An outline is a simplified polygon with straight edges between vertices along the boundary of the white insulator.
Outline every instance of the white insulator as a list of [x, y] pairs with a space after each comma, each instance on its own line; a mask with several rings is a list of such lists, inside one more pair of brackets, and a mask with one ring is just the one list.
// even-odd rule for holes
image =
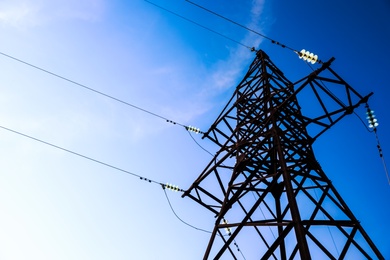
[[[225, 231], [229, 236], [231, 233], [231, 229], [232, 228], [228, 227], [223, 228], [225, 229]], [[226, 224], [228, 224], [228, 222], [224, 219], [223, 218], [223, 223]]]
[[315, 64], [318, 60], [318, 55], [315, 55], [315, 54], [308, 51], [304, 49], [302, 49], [299, 53], [299, 58], [305, 60], [303, 61], [307, 61], [313, 64]]
[[313, 59], [312, 59], [311, 63], [314, 64], [318, 61], [318, 55], [314, 55]]
[[168, 189], [176, 192], [180, 190], [179, 187], [179, 186], [168, 183], [164, 186]]
[[309, 53], [308, 58], [308, 59], [311, 63], [312, 59], [313, 61], [314, 55], [313, 53]]
[[187, 130], [193, 132], [197, 134], [200, 133], [200, 128], [192, 127], [194, 126], [189, 126], [188, 125]]
[[303, 60], [306, 61], [308, 57], [309, 53], [308, 51], [305, 51], [303, 56]]
[[299, 58], [302, 59], [304, 55], [305, 51], [305, 49], [302, 49], [299, 53]]

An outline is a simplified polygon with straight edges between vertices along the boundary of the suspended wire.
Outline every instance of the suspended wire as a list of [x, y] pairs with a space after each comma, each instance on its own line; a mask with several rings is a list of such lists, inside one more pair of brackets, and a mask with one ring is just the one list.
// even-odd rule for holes
[[[318, 56], [304, 49], [298, 51], [269, 37], [243, 25], [230, 19], [215, 12], [200, 5], [188, 0], [184, 0], [187, 2], [210, 13], [219, 17], [251, 32], [268, 40], [272, 43], [277, 45], [283, 48], [287, 48], [297, 54], [299, 58], [312, 63], [312, 64], [319, 63], [324, 63], [318, 59]], [[227, 39], [248, 49], [253, 52], [257, 52], [256, 51], [255, 47], [251, 47], [240, 42], [217, 31], [205, 26], [186, 17], [154, 3], [148, 0], [143, 0], [152, 5], [176, 16], [180, 18], [196, 25], [202, 28]]]
[[193, 141], [203, 150], [207, 153], [211, 155], [212, 156], [214, 156], [211, 152], [206, 149], [201, 145], [200, 146], [199, 142], [197, 142], [189, 130], [188, 133]]
[[196, 227], [188, 223], [179, 217], [175, 211], [173, 207], [167, 194], [164, 186], [163, 185], [163, 190], [168, 203], [171, 209], [171, 210], [178, 220], [182, 222], [184, 224], [190, 227], [199, 231], [201, 231], [207, 233], [212, 233], [212, 232], [207, 230]]
[[[163, 189], [165, 196], [172, 211], [176, 218], [186, 225], [194, 229], [207, 233], [211, 233], [211, 232], [194, 226], [184, 221], [178, 216], [173, 208], [169, 198], [166, 192], [166, 188], [171, 188], [169, 184], [165, 184], [152, 180], [131, 172], [112, 165], [101, 161], [70, 150], [22, 133], [0, 125], [0, 128], [47, 145], [66, 152], [94, 162], [116, 170], [120, 171], [149, 182], [160, 185]], [[70, 79], [37, 66], [1, 52], [0, 54], [4, 56], [44, 72], [61, 79], [98, 94], [149, 114], [164, 120], [169, 123], [176, 124], [185, 127], [189, 132], [193, 130], [190, 126], [186, 126], [182, 124], [166, 118], [160, 115], [130, 103], [117, 98], [84, 85]], [[184, 0], [187, 2], [213, 14], [234, 24], [241, 27], [266, 39], [271, 41], [272, 43], [291, 50], [299, 55], [298, 51], [269, 37], [234, 21], [217, 13], [188, 0]], [[144, 1], [196, 25], [238, 44], [255, 52], [255, 48], [244, 44], [218, 32], [185, 17], [147, 0]], [[386, 173], [389, 184], [390, 186], [390, 179], [380, 144], [376, 129], [374, 131], [370, 131], [359, 116], [354, 112], [355, 114], [366, 127], [368, 131], [375, 132], [378, 145], [377, 145]], [[213, 156], [210, 152], [201, 146], [193, 137], [191, 133], [189, 133], [190, 136], [199, 147], [208, 153]], [[244, 259], [246, 259], [235, 240], [234, 239], [234, 244]], [[339, 253], [332, 234], [328, 226], [328, 228], [333, 242], [338, 254]], [[329, 91], [326, 86], [322, 83], [325, 88]], [[178, 189], [175, 191], [182, 191], [184, 190]], [[198, 131], [199, 134], [204, 132]], [[271, 230], [274, 237], [275, 236]]]
[[[323, 63], [322, 61], [318, 59], [318, 55], [316, 55], [304, 49], [300, 51], [298, 51], [269, 37], [254, 30], [235, 21], [204, 7], [189, 0], [184, 0], [187, 2], [214, 15], [223, 19], [238, 26], [247, 30], [255, 34], [268, 40], [273, 44], [275, 44], [283, 48], [286, 48], [292, 51], [298, 55], [300, 59], [302, 59], [305, 61], [311, 62], [312, 64], [319, 63]], [[255, 51], [255, 50], [254, 46], [251, 50], [251, 51]]]
[[390, 178], [389, 173], [387, 168], [386, 163], [381, 146], [377, 132], [377, 130], [378, 129], [374, 128], [374, 132], [376, 137], [377, 145], [378, 150], [380, 158], [381, 158], [384, 169], [388, 182], [389, 186], [390, 184]]
[[364, 126], [368, 132], [372, 133], [373, 132], [375, 131], [369, 129], [364, 121], [361, 117], [362, 116], [358, 115], [355, 111], [353, 112], [355, 115], [360, 121]]
[[380, 158], [381, 158], [385, 173], [387, 177], [388, 183], [390, 186], [390, 178], [383, 153], [379, 139], [379, 137], [377, 131], [377, 126], [379, 125], [376, 118], [375, 119], [374, 111], [370, 109], [370, 108], [367, 102], [366, 104], [366, 108], [367, 110], [366, 115], [367, 113], [367, 118], [369, 125], [370, 128], [373, 128], [373, 130], [368, 132], [374, 132], [374, 133], [376, 137], [377, 144], [377, 148], [379, 153]]
[[94, 162], [119, 171], [126, 173], [135, 177], [137, 177], [141, 180], [160, 185], [163, 189], [166, 197], [168, 201], [170, 207], [175, 216], [182, 222], [187, 225], [193, 228], [205, 232], [210, 233], [212, 232], [202, 229], [201, 229], [189, 224], [181, 219], [176, 213], [173, 208], [171, 204], [168, 196], [165, 189], [173, 189], [173, 190], [182, 192], [185, 190], [180, 189], [176, 186], [173, 186], [169, 184], [164, 184], [148, 178], [142, 176], [134, 173], [112, 165], [93, 158], [87, 156], [73, 151], [48, 142], [20, 132], [3, 126], [0, 126], [3, 129], [16, 134], [33, 140], [55, 148], [66, 152]]
[[113, 169], [119, 171], [123, 172], [132, 176], [137, 177], [141, 180], [147, 181], [147, 182], [165, 186], [167, 185], [147, 178], [129, 171], [123, 169], [104, 162], [93, 158], [73, 151], [54, 144], [34, 137], [20, 132], [3, 126], [0, 126], [1, 129], [5, 130], [30, 139], [41, 143], [55, 148], [66, 152], [88, 160], [105, 166]]
[[235, 245], [237, 250], [241, 255], [244, 260], [246, 260], [246, 258], [243, 253], [241, 249], [239, 247], [236, 241], [237, 240], [233, 240], [234, 244]]
[[164, 184], [148, 178], [142, 176], [134, 173], [112, 165], [96, 159], [90, 157], [73, 151], [62, 147], [34, 137], [20, 132], [3, 126], [0, 126], [1, 129], [5, 130], [30, 139], [44, 144], [66, 152], [94, 162], [105, 166], [113, 169], [119, 171], [126, 173], [132, 176], [137, 177], [141, 180], [160, 185], [163, 188], [165, 196], [172, 211], [178, 220], [179, 220], [183, 223], [197, 230], [202, 231], [208, 233], [212, 233], [212, 232], [196, 227], [184, 221], [178, 216], [173, 208], [165, 189], [170, 189], [176, 191], [184, 192], [184, 190], [178, 188], [178, 186], [174, 186], [170, 184]]
[[[200, 228], [199, 228], [195, 226], [190, 224], [179, 217], [175, 211], [170, 201], [168, 194], [167, 194], [164, 186], [163, 185], [163, 190], [166, 198], [171, 210], [178, 220], [184, 224], [196, 230], [211, 234], [213, 232]], [[239, 247], [235, 240], [234, 239], [234, 244], [236, 247], [237, 251], [239, 251], [241, 255], [244, 259], [246, 259]], [[229, 233], [228, 235], [230, 235]]]
[[295, 49], [291, 48], [286, 45], [274, 40], [271, 38], [252, 29], [245, 26], [226, 17], [215, 12], [200, 5], [189, 0], [184, 0], [187, 2], [197, 7], [206, 11], [223, 19], [240, 27], [245, 29], [266, 39], [277, 45], [281, 46], [282, 48], [286, 48], [291, 50], [295, 52], [297, 52]]
[[[169, 184], [164, 184], [148, 178], [142, 176], [134, 173], [112, 165], [104, 162], [82, 154], [62, 147], [46, 141], [37, 138], [23, 133], [6, 127], [0, 125], [0, 128], [13, 133], [27, 138], [49, 146], [66, 152], [88, 160], [105, 166], [113, 169], [119, 171], [123, 172], [132, 176], [137, 177], [141, 180], [160, 185], [163, 188], [165, 196], [171, 209], [171, 210], [178, 220], [179, 219], [182, 223], [188, 226], [197, 230], [208, 233], [213, 233], [211, 232], [194, 226], [188, 223], [183, 220], [178, 216], [173, 208], [165, 189], [171, 189], [171, 190], [183, 192], [184, 190], [178, 188], [178, 186], [174, 186]], [[243, 255], [236, 242], [234, 242], [237, 249], [245, 259]]]
[[4, 56], [13, 60], [31, 67], [61, 79], [73, 84], [90, 91], [123, 104], [151, 115], [158, 118], [162, 119], [169, 123], [170, 123], [184, 127], [188, 130], [188, 126], [186, 126], [180, 123], [174, 121], [155, 113], [135, 105], [112, 96], [77, 82], [68, 78], [55, 73], [41, 67], [32, 64], [2, 52], [0, 52], [0, 54]]
[[202, 28], [220, 36], [235, 43], [244, 47], [252, 51], [255, 51], [255, 48], [244, 44], [234, 39], [216, 31], [199, 23], [194, 21], [179, 14], [163, 7], [152, 2], [147, 0], [143, 0], [146, 2], [169, 13], [170, 13], [180, 18], [196, 25]]
[[96, 159], [90, 157], [73, 151], [62, 147], [34, 137], [20, 132], [0, 125], [0, 128], [16, 134], [30, 139], [44, 144], [66, 152], [94, 162], [105, 166], [113, 169], [119, 171], [126, 173], [132, 176], [137, 177], [141, 180], [160, 185], [163, 189], [166, 197], [168, 201], [170, 207], [175, 216], [182, 222], [187, 225], [197, 230], [202, 231], [207, 233], [211, 233], [211, 232], [194, 226], [184, 221], [177, 215], [172, 206], [168, 196], [165, 189], [171, 189], [171, 190], [183, 192], [184, 190], [178, 188], [178, 186], [174, 186], [169, 184], [164, 184], [148, 178], [142, 176], [134, 173], [112, 165]]

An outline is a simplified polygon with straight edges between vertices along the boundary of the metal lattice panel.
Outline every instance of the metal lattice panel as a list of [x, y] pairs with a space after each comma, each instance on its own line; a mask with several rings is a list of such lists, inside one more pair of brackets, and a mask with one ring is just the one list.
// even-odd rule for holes
[[[220, 149], [201, 174], [183, 196], [188, 196], [214, 213], [217, 219], [204, 259], [220, 259], [225, 256], [236, 258], [237, 252], [233, 246], [237, 241], [245, 251], [254, 251], [257, 257], [263, 259], [311, 259], [314, 255], [318, 258], [335, 259], [348, 257], [383, 258], [375, 246], [322, 170], [313, 153], [312, 144], [315, 139], [362, 103], [367, 101], [369, 96], [363, 97], [347, 84], [329, 67], [333, 59], [306, 77], [295, 83], [290, 82], [270, 60], [264, 52], [259, 51], [243, 80], [237, 87], [233, 96], [204, 137], [209, 139], [218, 145]], [[303, 116], [296, 96], [310, 93], [317, 105], [316, 116]], [[324, 82], [337, 88], [343, 95], [336, 97]], [[309, 136], [307, 128], [315, 125], [314, 137]], [[245, 241], [251, 241], [252, 248], [247, 248]], [[330, 243], [329, 233], [337, 246]]]

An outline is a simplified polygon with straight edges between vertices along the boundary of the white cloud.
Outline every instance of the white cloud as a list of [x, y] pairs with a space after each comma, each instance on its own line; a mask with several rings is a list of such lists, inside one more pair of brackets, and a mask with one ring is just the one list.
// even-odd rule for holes
[[[239, 46], [233, 51], [232, 51], [229, 57], [225, 62], [218, 64], [214, 73], [212, 77], [213, 84], [216, 88], [221, 89], [225, 89], [230, 87], [235, 84], [243, 69], [247, 67], [246, 65], [251, 58], [253, 60], [254, 54], [247, 49], [242, 47], [243, 46]], [[248, 25], [245, 25], [249, 28], [256, 31], [261, 30], [259, 26], [259, 21], [262, 16], [264, 8], [264, 0], [256, 0], [252, 2], [252, 7], [250, 12], [251, 16], [251, 19]], [[263, 39], [256, 35], [252, 33], [248, 32], [245, 38], [240, 41], [249, 46], [258, 47]]]
[[73, 19], [89, 21], [96, 21], [103, 15], [105, 8], [105, 0], [34, 0], [36, 1], [28, 0], [7, 0], [0, 2], [0, 24], [18, 28], [29, 28], [48, 23], [60, 19]]
[[[234, 90], [234, 88], [241, 80], [243, 72], [247, 69], [255, 54], [246, 48], [238, 45], [234, 48], [232, 48], [228, 57], [215, 63], [211, 69], [206, 69], [200, 64], [195, 63], [196, 77], [186, 76], [181, 77], [176, 75], [188, 75], [189, 71], [171, 64], [159, 67], [151, 71], [152, 75], [157, 76], [158, 80], [169, 86], [170, 92], [165, 98], [171, 100], [175, 106], [183, 108], [179, 110], [173, 108], [169, 103], [166, 103], [158, 108], [157, 111], [166, 117], [171, 118], [185, 124], [195, 124], [197, 119], [201, 116], [220, 106], [219, 101], [223, 102], [227, 101], [221, 101], [221, 95], [227, 90]], [[264, 4], [264, 0], [259, 0], [252, 2], [250, 14], [250, 19], [246, 26], [254, 30], [261, 30], [259, 21], [263, 18]], [[257, 48], [263, 39], [255, 34], [248, 32], [243, 39], [236, 39], [241, 42]], [[164, 94], [166, 89], [157, 82], [155, 86], [159, 86], [155, 91], [164, 90]], [[186, 94], [182, 91], [186, 88]], [[175, 99], [170, 98], [174, 95]], [[150, 110], [155, 110], [155, 107]]]
[[45, 13], [49, 13], [49, 10], [53, 12], [52, 18], [56, 17], [54, 16], [61, 17], [67, 19], [78, 19], [88, 21], [95, 21], [99, 19], [103, 15], [105, 8], [105, 0], [58, 0], [54, 1], [46, 1], [44, 8], [47, 9]]
[[23, 27], [27, 25], [32, 26], [36, 25], [37, 21], [37, 15], [39, 8], [31, 3], [24, 1], [5, 1], [0, 3], [0, 23], [6, 25], [14, 27]]

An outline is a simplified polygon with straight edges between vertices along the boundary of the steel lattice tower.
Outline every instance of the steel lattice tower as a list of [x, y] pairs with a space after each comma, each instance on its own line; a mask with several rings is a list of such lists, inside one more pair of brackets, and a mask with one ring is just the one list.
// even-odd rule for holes
[[[244, 78], [235, 90], [234, 94], [217, 119], [203, 137], [209, 139], [219, 146], [219, 150], [201, 174], [183, 195], [189, 197], [214, 213], [216, 218], [215, 226], [203, 259], [238, 259], [239, 253], [237, 243], [244, 254], [251, 250], [258, 259], [384, 259], [324, 172], [314, 156], [312, 145], [317, 138], [346, 115], [350, 114], [361, 104], [366, 102], [372, 93], [364, 97], [358, 93], [330, 68], [333, 58], [306, 77], [294, 83], [290, 82], [263, 51], [258, 51], [256, 57]], [[304, 116], [297, 100], [298, 95], [310, 96], [312, 105], [311, 116]]]

